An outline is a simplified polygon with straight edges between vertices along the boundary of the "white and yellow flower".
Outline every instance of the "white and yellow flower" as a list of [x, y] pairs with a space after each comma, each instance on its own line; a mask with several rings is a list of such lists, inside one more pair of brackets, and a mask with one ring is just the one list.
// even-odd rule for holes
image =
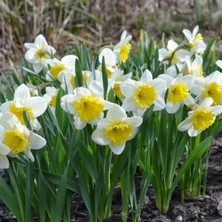
[[[10, 152], [10, 151], [9, 147], [4, 144], [3, 143], [3, 138], [4, 140], [3, 135], [4, 130], [3, 126], [0, 125], [0, 169], [5, 169], [9, 168], [9, 162], [7, 156]], [[2, 115], [1, 113], [0, 115]]]
[[69, 74], [75, 75], [75, 65], [76, 61], [78, 58], [74, 55], [65, 55], [61, 60], [61, 61], [55, 58], [50, 60], [47, 60], [47, 64], [48, 63], [50, 67], [46, 77], [47, 77], [47, 80], [52, 80], [52, 77], [56, 79], [61, 81], [64, 75], [65, 76]]
[[17, 117], [21, 123], [21, 124], [25, 124], [24, 115], [24, 110], [28, 116], [30, 123], [33, 128], [37, 130], [41, 128], [41, 127], [37, 119], [37, 117], [38, 117], [44, 113], [47, 108], [47, 101], [43, 98], [39, 96], [34, 96], [32, 97], [28, 88], [25, 84], [21, 84], [15, 91], [14, 96], [14, 100], [3, 103], [0, 107], [0, 111], [4, 113], [5, 112], [10, 112], [17, 116]]
[[124, 97], [123, 93], [121, 91], [120, 84], [130, 79], [131, 79], [132, 75], [132, 73], [124, 74], [124, 71], [120, 69], [117, 69], [113, 74], [111, 78], [113, 81], [111, 82], [110, 80], [109, 83], [113, 86], [111, 86], [113, 89], [116, 95], [121, 99]]
[[26, 126], [21, 124], [20, 122], [14, 114], [7, 112], [9, 113], [3, 113], [0, 117], [0, 151], [2, 147], [6, 150], [4, 151], [7, 152], [6, 146], [10, 151], [11, 152], [7, 155], [14, 156], [15, 156], [21, 153], [24, 153], [30, 160], [34, 161], [34, 158], [32, 154], [31, 149], [35, 149], [34, 150], [42, 148], [46, 145], [46, 140], [37, 134], [36, 134], [29, 130]]
[[167, 48], [163, 48], [159, 49], [159, 61], [164, 62], [169, 62], [171, 59], [171, 64], [176, 65], [179, 63], [184, 62], [186, 56], [191, 54], [190, 52], [184, 49], [180, 49], [178, 48], [179, 46], [176, 42], [171, 39], [170, 39], [167, 44]]
[[105, 63], [107, 76], [108, 78], [111, 77], [111, 76], [117, 68], [117, 59], [116, 55], [111, 49], [107, 48], [103, 48], [100, 53], [98, 58], [101, 65], [100, 65], [98, 69], [101, 73], [102, 71], [102, 60], [104, 57]]
[[186, 75], [191, 75], [195, 77], [202, 77], [203, 75], [203, 69], [202, 65], [203, 63], [202, 57], [198, 55], [197, 54], [195, 58], [192, 62], [192, 60], [190, 56], [186, 56], [185, 59], [185, 64], [181, 70], [182, 73]]
[[195, 86], [191, 89], [192, 91], [196, 96], [196, 100], [199, 101], [197, 100], [201, 101], [208, 97], [210, 97], [213, 99], [214, 103], [214, 105], [222, 104], [222, 73], [218, 71], [216, 71], [206, 77], [199, 78], [195, 78], [195, 83], [194, 81]]
[[173, 113], [177, 112], [181, 105], [184, 104], [188, 106], [194, 103], [194, 100], [190, 93], [190, 89], [193, 85], [193, 83], [194, 81], [192, 76], [188, 75], [183, 76], [183, 74], [180, 74], [175, 78], [167, 74], [163, 74], [159, 76], [160, 78], [165, 80], [167, 83], [168, 90], [166, 102], [166, 111], [169, 113]]
[[122, 36], [121, 34], [120, 42], [115, 46], [113, 51], [114, 51], [115, 54], [116, 52], [117, 57], [121, 62], [125, 63], [127, 60], [128, 59], [131, 48], [131, 44], [129, 42], [132, 38], [132, 36], [131, 35], [127, 35], [127, 31], [123, 31]]
[[138, 128], [142, 123], [142, 118], [138, 116], [128, 117], [127, 116], [125, 110], [121, 107], [116, 104], [115, 104], [108, 110], [106, 118], [102, 119], [98, 122], [96, 130], [92, 133], [92, 138], [95, 143], [105, 146], [105, 145], [109, 145], [113, 153], [117, 154], [117, 155], [122, 153], [125, 147], [126, 142], [131, 139], [136, 135]]
[[199, 32], [198, 34], [199, 28], [199, 26], [197, 26], [193, 29], [192, 33], [187, 29], [185, 29], [184, 28], [183, 33], [187, 39], [188, 40], [188, 44], [186, 45], [188, 49], [189, 49], [194, 53], [201, 53], [199, 54], [203, 53], [206, 48], [206, 44], [204, 43], [202, 35]]
[[45, 98], [49, 105], [54, 109], [55, 109], [56, 105], [57, 98], [57, 94], [59, 90], [57, 88], [53, 87], [47, 87], [45, 88], [46, 94], [42, 97]]
[[103, 99], [103, 89], [100, 83], [96, 81], [93, 81], [88, 88], [81, 87], [77, 87], [74, 91], [74, 92], [75, 93], [66, 95], [61, 98], [61, 107], [67, 112], [74, 115], [74, 124], [77, 129], [81, 129], [85, 127], [87, 123], [91, 124], [96, 125], [99, 119], [103, 118], [103, 111], [108, 109], [109, 108], [111, 104], [107, 101]]
[[132, 111], [134, 115], [142, 116], [146, 110], [152, 106], [154, 111], [161, 110], [165, 108], [165, 103], [164, 98], [163, 98], [167, 88], [166, 83], [164, 80], [158, 78], [154, 79], [153, 78], [151, 73], [149, 70], [145, 70], [145, 71], [142, 75], [140, 80], [139, 81], [131, 80], [132, 79], [125, 81], [124, 82], [120, 84], [121, 91], [125, 97], [123, 101], [122, 107], [123, 107], [125, 111]]
[[214, 106], [212, 106], [213, 102], [213, 100], [212, 99], [208, 97], [209, 98], [204, 99], [200, 105], [197, 105], [196, 103], [196, 109], [193, 110], [188, 113], [188, 117], [182, 122], [178, 125], [178, 130], [183, 131], [189, 130], [188, 131], [189, 136], [194, 137], [201, 133], [203, 131], [210, 127], [214, 123], [216, 116], [222, 113], [222, 105]]
[[[68, 92], [69, 94], [73, 92], [73, 90], [77, 87], [76, 80], [76, 74], [73, 72], [68, 71], [70, 70], [65, 70], [59, 75], [59, 79], [61, 83], [61, 88], [62, 86], [63, 90]], [[85, 70], [83, 71], [82, 72], [82, 86], [86, 87], [88, 84], [88, 82], [89, 76], [93, 75], [91, 71]], [[99, 73], [99, 74], [102, 80], [102, 76], [100, 72]]]
[[27, 50], [28, 49], [26, 53], [25, 54], [25, 58], [28, 62], [32, 63], [34, 71], [37, 73], [38, 73], [43, 69], [41, 68], [46, 67], [46, 60], [51, 58], [55, 53], [56, 51], [53, 47], [49, 46], [44, 36], [40, 34], [40, 35], [37, 36], [34, 42], [35, 43], [25, 43], [24, 46]]

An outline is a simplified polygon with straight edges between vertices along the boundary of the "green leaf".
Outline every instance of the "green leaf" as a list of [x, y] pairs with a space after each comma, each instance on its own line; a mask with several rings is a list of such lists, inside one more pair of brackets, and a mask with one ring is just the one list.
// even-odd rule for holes
[[14, 194], [10, 187], [1, 176], [0, 178], [0, 187], [1, 191], [0, 194], [0, 198], [2, 201], [16, 217], [19, 220], [17, 221], [21, 221], [22, 216], [21, 215], [21, 214], [17, 200], [16, 196], [15, 198], [15, 192]]
[[82, 78], [82, 70], [80, 62], [77, 58], [75, 63], [76, 77], [76, 84], [78, 87], [82, 86], [83, 83]]
[[105, 60], [103, 56], [102, 61], [102, 75], [103, 83], [104, 95], [104, 99], [106, 99], [108, 86], [108, 81], [106, 69]]
[[25, 221], [28, 222], [32, 221], [32, 206], [33, 193], [34, 187], [34, 178], [35, 172], [32, 164], [30, 163], [27, 164], [26, 175], [26, 187], [25, 204]]
[[180, 169], [175, 179], [171, 188], [171, 193], [172, 193], [179, 181], [183, 175], [189, 168], [194, 162], [201, 158], [204, 153], [208, 150], [213, 138], [211, 135], [210, 137], [209, 137], [205, 139], [190, 153], [188, 157], [185, 161], [183, 165]]

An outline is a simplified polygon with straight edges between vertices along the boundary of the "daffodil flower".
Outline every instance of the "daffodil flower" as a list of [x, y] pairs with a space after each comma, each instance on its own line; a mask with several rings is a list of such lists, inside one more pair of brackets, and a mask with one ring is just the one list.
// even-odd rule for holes
[[[46, 77], [48, 81], [52, 80], [52, 77], [56, 79], [61, 80], [66, 73], [71, 73], [75, 75], [75, 63], [78, 58], [74, 55], [65, 55], [61, 60], [61, 61], [55, 58], [50, 60], [47, 60], [47, 62], [50, 67]], [[63, 74], [63, 75], [61, 78], [60, 76]]]
[[164, 80], [158, 78], [154, 79], [153, 78], [151, 72], [147, 69], [142, 75], [139, 81], [131, 80], [127, 80], [120, 84], [121, 91], [125, 97], [123, 101], [122, 107], [123, 107], [125, 111], [132, 111], [134, 115], [142, 116], [147, 109], [154, 105], [153, 109], [154, 111], [161, 110], [165, 108], [165, 102], [163, 97], [167, 88], [166, 83]]
[[16, 88], [14, 95], [14, 100], [3, 103], [0, 107], [0, 111], [4, 113], [5, 112], [10, 112], [17, 116], [17, 117], [21, 123], [21, 124], [25, 124], [24, 116], [24, 112], [25, 110], [29, 118], [30, 123], [33, 128], [34, 129], [39, 130], [41, 127], [37, 119], [37, 117], [38, 117], [44, 113], [47, 108], [47, 101], [43, 98], [39, 96], [30, 96], [30, 93], [28, 88], [25, 84], [21, 84], [18, 88]]
[[195, 60], [194, 58], [193, 62], [190, 56], [186, 56], [185, 59], [185, 64], [181, 70], [182, 73], [186, 75], [191, 75], [195, 77], [202, 77], [203, 75], [203, 70], [202, 66], [203, 62], [202, 57], [198, 55], [196, 55]]
[[14, 156], [15, 156], [21, 153], [23, 153], [32, 161], [34, 161], [34, 158], [32, 154], [31, 149], [39, 149], [45, 146], [46, 142], [46, 140], [37, 134], [36, 134], [29, 130], [26, 126], [21, 124], [20, 122], [14, 114], [7, 112], [9, 113], [3, 113], [0, 117], [0, 152], [2, 148], [4, 149], [7, 154], [7, 151], [6, 146], [10, 151], [11, 152], [7, 155]]
[[96, 125], [99, 120], [103, 117], [103, 111], [108, 109], [111, 105], [111, 103], [103, 99], [103, 90], [99, 82], [95, 81], [93, 82], [92, 82], [88, 88], [82, 87], [78, 87], [74, 89], [74, 93], [66, 95], [61, 98], [61, 107], [67, 112], [74, 115], [74, 124], [77, 129], [83, 129], [87, 124], [88, 123], [95, 125]]
[[40, 35], [37, 36], [34, 42], [35, 43], [25, 43], [24, 46], [27, 50], [28, 49], [26, 53], [25, 54], [25, 58], [28, 62], [32, 63], [34, 71], [37, 73], [38, 73], [44, 68], [42, 67], [46, 67], [46, 60], [51, 58], [51, 56], [55, 54], [56, 50], [53, 47], [49, 46], [44, 36], [40, 34]]
[[9, 162], [7, 156], [10, 152], [10, 150], [7, 146], [2, 143], [3, 140], [3, 136], [2, 137], [1, 135], [3, 135], [4, 130], [4, 128], [0, 125], [0, 169], [5, 169], [9, 168]]
[[195, 78], [194, 85], [191, 90], [193, 94], [197, 95], [196, 96], [196, 101], [201, 101], [208, 97], [210, 97], [213, 99], [214, 103], [214, 105], [217, 105], [222, 103], [222, 73], [218, 71], [216, 71], [206, 77], [199, 78]]
[[112, 83], [110, 80], [110, 84], [112, 84], [112, 87], [117, 96], [121, 99], [124, 97], [123, 93], [121, 91], [120, 84], [128, 80], [132, 77], [132, 73], [124, 74], [124, 71], [120, 69], [117, 69], [113, 74], [111, 77], [111, 78], [113, 81]]
[[[65, 70], [59, 75], [59, 79], [61, 83], [61, 88], [65, 91], [67, 91], [70, 95], [77, 86], [76, 83], [76, 74], [73, 72], [68, 71], [70, 70]], [[91, 76], [93, 75], [91, 71], [85, 70], [83, 71], [82, 72], [82, 86], [86, 87], [88, 85], [88, 81], [90, 75]], [[102, 83], [102, 76], [100, 72], [99, 71], [99, 75], [101, 78], [101, 85]], [[97, 70], [96, 71], [97, 73]]]
[[188, 75], [184, 76], [182, 75], [184, 74], [180, 74], [175, 78], [167, 74], [162, 74], [158, 76], [160, 77], [158, 78], [164, 79], [167, 83], [168, 89], [166, 105], [166, 111], [169, 113], [173, 113], [177, 112], [182, 104], [184, 104], [188, 106], [194, 103], [194, 100], [190, 93], [190, 89], [193, 85], [194, 79], [193, 81], [193, 77]]
[[132, 36], [131, 35], [127, 35], [127, 31], [123, 31], [122, 35], [121, 36], [120, 42], [115, 46], [113, 51], [115, 52], [113, 53], [116, 53], [118, 59], [124, 63], [126, 62], [129, 56], [129, 55], [131, 48], [131, 44], [129, 42], [132, 38]]
[[178, 49], [179, 45], [174, 41], [171, 39], [170, 39], [167, 44], [167, 48], [163, 48], [159, 49], [159, 61], [164, 62], [169, 62], [170, 58], [171, 60], [171, 64], [176, 65], [179, 63], [184, 62], [186, 56], [191, 54], [190, 52], [184, 49]]
[[[106, 68], [107, 77], [109, 78], [117, 68], [117, 59], [116, 55], [112, 50], [108, 48], [104, 48], [100, 53], [98, 58], [100, 63], [101, 64], [102, 64], [102, 62], [103, 57], [104, 57]], [[101, 73], [102, 71], [102, 65], [101, 66], [100, 64], [99, 68], [98, 68]]]
[[197, 26], [193, 29], [192, 34], [189, 30], [185, 29], [183, 30], [183, 34], [184, 34], [188, 41], [188, 44], [186, 45], [188, 48], [189, 49], [194, 53], [196, 52], [197, 53], [203, 53], [206, 48], [206, 44], [204, 43], [202, 35], [199, 32], [198, 34], [199, 29], [199, 26]]
[[49, 105], [51, 105], [51, 106], [54, 110], [56, 106], [56, 104], [58, 89], [54, 87], [47, 87], [45, 88], [46, 94], [42, 97], [45, 98]]
[[102, 119], [98, 122], [96, 130], [92, 133], [92, 140], [96, 143], [103, 146], [108, 145], [111, 149], [113, 153], [118, 155], [122, 153], [125, 147], [126, 142], [131, 139], [136, 135], [138, 128], [142, 123], [142, 118], [138, 116], [128, 117], [124, 109], [116, 104], [115, 104], [108, 110], [106, 118]]
[[183, 131], [189, 130], [188, 131], [189, 136], [194, 137], [196, 136], [206, 129], [210, 127], [214, 123], [216, 116], [222, 113], [222, 105], [214, 106], [212, 106], [213, 102], [212, 98], [211, 98], [207, 97], [209, 98], [204, 99], [200, 105], [197, 105], [196, 103], [196, 109], [193, 110], [188, 113], [188, 117], [182, 122], [178, 125], [178, 130]]

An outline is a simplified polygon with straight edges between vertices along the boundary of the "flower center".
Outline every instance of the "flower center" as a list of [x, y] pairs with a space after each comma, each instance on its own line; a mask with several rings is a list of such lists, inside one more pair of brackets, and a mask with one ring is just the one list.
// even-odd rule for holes
[[105, 137], [109, 140], [110, 140], [112, 144], [116, 146], [124, 143], [129, 139], [132, 134], [133, 130], [133, 128], [130, 124], [123, 122], [116, 122], [109, 126], [105, 131]]
[[82, 121], [88, 122], [94, 120], [99, 117], [101, 113], [103, 110], [104, 106], [102, 102], [97, 98], [93, 96], [84, 96], [86, 97], [82, 97], [79, 101], [75, 101], [74, 103], [74, 107], [79, 117]]
[[204, 95], [205, 99], [206, 97], [210, 97], [214, 100], [214, 104], [218, 104], [222, 103], [222, 85], [215, 82], [213, 82], [208, 85], [206, 87], [204, 91]]
[[194, 130], [204, 130], [210, 126], [214, 123], [215, 115], [213, 111], [205, 108], [201, 108], [193, 113], [191, 118]]
[[50, 102], [51, 106], [55, 108], [56, 106], [57, 95], [55, 95], [51, 97], [51, 101]]
[[50, 71], [51, 75], [55, 77], [57, 80], [58, 78], [58, 76], [60, 72], [66, 69], [66, 66], [63, 64], [58, 64], [60, 63], [53, 65], [50, 69]]
[[9, 130], [7, 131], [6, 131], [4, 136], [4, 140], [3, 140], [5, 145], [9, 147], [11, 151], [15, 154], [18, 154], [26, 150], [28, 146], [28, 138], [22, 133], [18, 130]]
[[23, 124], [24, 126], [25, 122], [23, 114], [25, 110], [28, 116], [30, 121], [32, 121], [34, 118], [34, 116], [30, 107], [25, 106], [23, 107], [16, 107], [15, 103], [11, 103], [9, 108], [10, 112], [14, 114], [18, 118], [22, 125]]
[[147, 84], [144, 84], [138, 87], [134, 96], [134, 99], [138, 107], [143, 108], [148, 108], [153, 104], [157, 97], [157, 92], [155, 87], [151, 85]]
[[203, 41], [203, 38], [201, 34], [199, 32], [194, 38], [193, 40], [194, 42], [199, 41]]
[[72, 86], [74, 90], [76, 87], [76, 76], [74, 75], [72, 75], [70, 79], [70, 83]]
[[169, 88], [168, 93], [168, 100], [171, 102], [176, 103], [180, 103], [184, 101], [187, 97], [189, 93], [187, 92], [189, 91], [188, 87], [185, 83], [181, 82], [179, 82], [175, 84]]
[[39, 49], [35, 52], [35, 56], [39, 59], [41, 60], [49, 57], [49, 54], [47, 50], [41, 48]]
[[114, 84], [114, 85], [113, 89], [116, 94], [119, 98], [123, 98], [124, 95], [123, 95], [121, 91], [120, 85], [121, 84], [118, 83]]
[[125, 44], [120, 47], [120, 59], [121, 59], [124, 64], [128, 58], [131, 48], [131, 44], [129, 43]]

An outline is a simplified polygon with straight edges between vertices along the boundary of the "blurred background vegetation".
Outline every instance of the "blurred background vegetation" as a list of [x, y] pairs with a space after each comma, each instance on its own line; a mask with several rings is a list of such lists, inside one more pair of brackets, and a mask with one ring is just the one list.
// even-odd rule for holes
[[218, 0], [0, 0], [0, 70], [10, 70], [9, 61], [14, 63], [22, 61], [25, 50], [23, 46], [24, 42], [33, 42], [36, 36], [41, 33], [46, 37], [47, 41], [57, 49], [58, 54], [62, 55], [76, 43], [83, 42], [92, 50], [96, 50], [103, 45], [112, 43], [116, 44], [123, 30], [126, 30], [133, 35], [134, 40], [138, 40], [139, 33], [141, 29], [147, 31], [148, 35], [160, 42], [163, 33], [165, 33], [165, 38], [172, 37], [176, 40], [182, 37], [182, 29], [185, 28], [192, 30], [197, 23], [200, 27], [200, 31], [203, 35], [206, 41], [210, 38], [214, 38], [218, 40], [218, 45], [217, 50], [221, 52], [222, 44], [220, 40], [222, 35], [222, 1]]

